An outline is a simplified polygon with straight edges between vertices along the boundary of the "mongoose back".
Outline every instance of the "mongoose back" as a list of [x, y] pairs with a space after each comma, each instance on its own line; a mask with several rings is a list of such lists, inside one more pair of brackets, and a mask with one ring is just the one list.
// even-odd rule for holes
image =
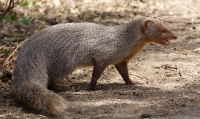
[[99, 25], [92, 23], [69, 23], [52, 26], [44, 29], [34, 35], [24, 42], [19, 52], [14, 71], [14, 82], [16, 93], [20, 100], [27, 105], [32, 108], [40, 111], [46, 113], [57, 115], [62, 113], [66, 107], [65, 104], [65, 100], [61, 96], [48, 89], [56, 90], [56, 83], [62, 80], [68, 74], [78, 67], [89, 66], [93, 66], [92, 78], [90, 84], [90, 89], [94, 89], [98, 79], [104, 70], [108, 65], [113, 64], [120, 74], [127, 85], [134, 84], [134, 81], [130, 80], [128, 73], [127, 63], [140, 51], [148, 44], [152, 42], [164, 45], [170, 45], [169, 41], [178, 38], [165, 25], [155, 18], [145, 17], [126, 24], [114, 26], [109, 26]]

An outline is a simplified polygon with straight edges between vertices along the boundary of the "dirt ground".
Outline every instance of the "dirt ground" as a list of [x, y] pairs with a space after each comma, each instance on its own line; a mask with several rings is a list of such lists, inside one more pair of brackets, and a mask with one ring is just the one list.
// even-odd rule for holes
[[[46, 115], [43, 115], [28, 108], [19, 101], [11, 91], [12, 84], [12, 80], [8, 79], [0, 82], [0, 119], [45, 119], [49, 118], [78, 119], [140, 119], [144, 118], [157, 119], [200, 119], [200, 32], [200, 12], [198, 6], [200, 6], [200, 0], [183, 0], [181, 4], [179, 0], [172, 2], [169, 0], [155, 1], [157, 0], [141, 0], [134, 1], [128, 0], [123, 2], [115, 0], [106, 1], [100, 0], [97, 5], [96, 1], [84, 0], [80, 0], [75, 2], [70, 0], [64, 5], [64, 1], [60, 1], [62, 5], [72, 9], [71, 12], [72, 16], [66, 15], [66, 19], [63, 19], [63, 16], [57, 19], [59, 23], [64, 21], [81, 22], [86, 21], [109, 25], [114, 25], [128, 22], [137, 18], [145, 16], [155, 16], [169, 26], [178, 37], [177, 41], [172, 41], [170, 46], [167, 47], [155, 44], [151, 44], [133, 59], [129, 64], [129, 71], [131, 79], [137, 82], [136, 86], [125, 85], [121, 77], [113, 66], [108, 66], [98, 81], [97, 90], [93, 91], [88, 90], [90, 80], [92, 71], [91, 67], [77, 69], [68, 77], [71, 79], [66, 81], [65, 85], [69, 89], [65, 92], [59, 92], [59, 94], [65, 98], [67, 102], [68, 108], [63, 116], [59, 117], [50, 117]], [[77, 16], [76, 9], [79, 9], [79, 14], [77, 18]], [[54, 10], [50, 10], [51, 14], [54, 14]], [[37, 16], [32, 12], [33, 16]], [[42, 23], [39, 21], [37, 25]], [[39, 17], [43, 21], [42, 17]]]

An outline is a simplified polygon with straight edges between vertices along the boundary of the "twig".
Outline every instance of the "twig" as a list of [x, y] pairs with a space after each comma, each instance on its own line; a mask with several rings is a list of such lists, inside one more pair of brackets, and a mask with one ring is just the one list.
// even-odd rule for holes
[[141, 77], [136, 75], [133, 75], [142, 79], [146, 78], [145, 79], [149, 80], [149, 79], [145, 77]]
[[1, 114], [0, 117], [4, 118], [9, 115], [13, 115], [10, 113], [6, 114]]
[[172, 23], [179, 23], [192, 24], [200, 24], [200, 21], [195, 21], [191, 22], [187, 21], [172, 21], [161, 19], [162, 21]]
[[[6, 59], [1, 62], [1, 63], [5, 68], [6, 65], [10, 63], [10, 60], [13, 55], [14, 57], [14, 55], [22, 44], [24, 43], [24, 41], [26, 41], [25, 39], [23, 42], [19, 44], [15, 49]], [[5, 64], [3, 63], [6, 62]]]
[[8, 51], [7, 51], [5, 56], [2, 62], [1, 63], [2, 66], [3, 64], [7, 58], [10, 51], [11, 51], [11, 46]]
[[72, 87], [72, 91], [75, 92], [76, 92], [73, 86]]
[[182, 16], [182, 14], [158, 14], [160, 15], [156, 15], [155, 17], [159, 17], [170, 16], [176, 16], [174, 15], [178, 16]]
[[15, 98], [11, 99], [5, 101], [7, 102], [10, 102], [18, 99], [19, 98]]
[[[4, 27], [3, 22], [2, 21], [5, 15], [11, 10], [15, 7], [15, 3], [14, 0], [7, 0], [6, 2], [6, 6], [4, 11], [2, 15], [0, 17], [0, 29]], [[18, 3], [18, 0], [17, 1], [16, 3]], [[8, 1], [9, 1], [9, 2], [8, 3]]]
[[[0, 21], [2, 21], [3, 17], [11, 10], [15, 7], [15, 3], [14, 0], [7, 0], [6, 5], [7, 6], [0, 18]], [[18, 0], [17, 1], [16, 3], [18, 3]], [[8, 3], [8, 1], [9, 1], [9, 2]]]

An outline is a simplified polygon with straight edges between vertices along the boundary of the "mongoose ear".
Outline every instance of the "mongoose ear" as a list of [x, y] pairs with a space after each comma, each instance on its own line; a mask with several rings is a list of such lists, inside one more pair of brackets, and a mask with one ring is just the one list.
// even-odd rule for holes
[[145, 32], [147, 28], [152, 24], [153, 24], [155, 23], [151, 20], [147, 20], [145, 21], [144, 21], [143, 25], [143, 29]]

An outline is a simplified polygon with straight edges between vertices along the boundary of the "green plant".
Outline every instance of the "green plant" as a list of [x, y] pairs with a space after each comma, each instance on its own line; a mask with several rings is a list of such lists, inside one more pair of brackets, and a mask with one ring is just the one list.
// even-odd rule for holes
[[21, 3], [22, 6], [26, 6], [30, 9], [34, 7], [36, 5], [36, 1], [34, 0], [23, 0]]
[[24, 18], [21, 22], [26, 25], [30, 24], [32, 21], [32, 19], [28, 18]]
[[16, 12], [13, 13], [13, 14], [9, 16], [10, 15], [5, 15], [2, 20], [4, 22], [11, 22], [16, 20], [18, 16]]

